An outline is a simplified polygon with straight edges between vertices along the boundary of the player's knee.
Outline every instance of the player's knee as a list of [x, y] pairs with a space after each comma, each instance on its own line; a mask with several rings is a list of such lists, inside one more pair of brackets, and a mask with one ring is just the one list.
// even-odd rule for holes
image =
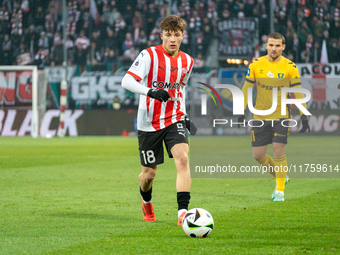
[[178, 165], [181, 169], [186, 168], [187, 168], [189, 162], [188, 157], [188, 155], [184, 153], [180, 155], [177, 160], [178, 164]]
[[152, 168], [144, 168], [141, 174], [140, 173], [140, 178], [144, 179], [144, 181], [148, 183], [153, 181], [156, 175], [156, 170]]
[[253, 156], [256, 161], [261, 161], [265, 156], [266, 155], [259, 154], [255, 154], [254, 152]]
[[156, 173], [155, 175], [155, 172], [149, 172], [145, 174], [144, 177], [145, 181], [148, 183], [153, 181], [155, 177]]

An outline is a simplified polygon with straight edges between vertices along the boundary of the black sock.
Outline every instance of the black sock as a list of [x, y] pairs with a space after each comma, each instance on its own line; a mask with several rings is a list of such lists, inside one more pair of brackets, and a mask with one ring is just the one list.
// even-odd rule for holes
[[190, 198], [190, 192], [177, 192], [177, 196], [178, 210], [184, 209], [188, 210], [188, 206]]
[[144, 201], [149, 202], [151, 200], [152, 196], [152, 188], [151, 186], [150, 190], [145, 192], [140, 188], [140, 193]]

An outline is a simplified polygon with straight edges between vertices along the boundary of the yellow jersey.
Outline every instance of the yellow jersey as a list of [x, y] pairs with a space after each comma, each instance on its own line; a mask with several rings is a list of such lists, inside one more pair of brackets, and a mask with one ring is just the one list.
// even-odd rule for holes
[[[246, 108], [248, 101], [248, 97], [253, 95], [248, 95], [248, 88], [253, 87], [256, 83], [256, 90], [257, 94], [254, 108], [258, 110], [267, 110], [271, 108], [273, 103], [273, 88], [277, 87], [277, 106], [274, 112], [268, 115], [258, 115], [254, 114], [253, 118], [262, 120], [271, 119], [289, 118], [290, 112], [288, 108], [286, 111], [286, 115], [281, 115], [281, 87], [292, 87], [301, 88], [301, 82], [298, 69], [295, 63], [282, 56], [278, 62], [272, 62], [268, 60], [268, 56], [267, 55], [254, 60], [249, 66], [246, 77], [245, 83], [242, 89], [244, 96], [245, 103], [244, 107]], [[294, 93], [296, 98], [303, 98], [303, 93]], [[306, 104], [302, 105], [306, 108]]]

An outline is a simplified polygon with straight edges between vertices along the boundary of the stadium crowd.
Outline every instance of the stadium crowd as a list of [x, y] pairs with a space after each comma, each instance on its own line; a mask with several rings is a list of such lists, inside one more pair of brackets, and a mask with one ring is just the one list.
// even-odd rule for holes
[[[170, 9], [167, 0], [67, 0], [67, 22], [66, 26], [67, 36], [66, 44], [68, 64], [73, 65], [130, 65], [142, 49], [161, 43], [159, 23], [163, 18], [169, 14], [169, 9], [187, 21], [187, 26], [185, 30], [181, 49], [195, 58], [195, 67], [204, 67], [208, 48], [212, 38], [217, 37], [216, 26], [217, 21], [231, 17], [257, 17], [259, 21], [259, 46], [261, 55], [267, 54], [264, 45], [270, 29], [269, 23], [271, 19], [269, 1], [259, 0], [174, 0]], [[1, 52], [0, 65], [21, 65], [34, 64], [41, 68], [47, 66], [62, 65], [63, 60], [62, 13], [62, 0], [0, 0], [0, 34]], [[274, 30], [283, 34], [286, 39], [286, 48], [284, 55], [296, 62], [319, 62], [322, 43], [324, 39], [328, 49], [329, 62], [338, 62], [340, 58], [340, 0], [275, 0], [274, 11]]]

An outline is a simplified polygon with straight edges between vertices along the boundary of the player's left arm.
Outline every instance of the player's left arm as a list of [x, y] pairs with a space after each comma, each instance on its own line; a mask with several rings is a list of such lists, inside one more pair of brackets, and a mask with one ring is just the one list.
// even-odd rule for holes
[[[300, 76], [297, 68], [295, 64], [294, 63], [292, 74], [292, 76], [290, 76], [295, 78], [291, 78], [291, 82], [290, 86], [294, 88], [302, 88]], [[303, 128], [299, 131], [299, 133], [303, 133], [308, 130], [308, 132], [310, 132], [310, 128], [308, 122], [308, 117], [299, 109]], [[299, 92], [294, 92], [294, 95], [296, 99], [302, 99], [304, 98], [304, 94]], [[304, 109], [307, 109], [307, 105], [306, 103], [302, 103], [302, 106], [306, 108]]]

